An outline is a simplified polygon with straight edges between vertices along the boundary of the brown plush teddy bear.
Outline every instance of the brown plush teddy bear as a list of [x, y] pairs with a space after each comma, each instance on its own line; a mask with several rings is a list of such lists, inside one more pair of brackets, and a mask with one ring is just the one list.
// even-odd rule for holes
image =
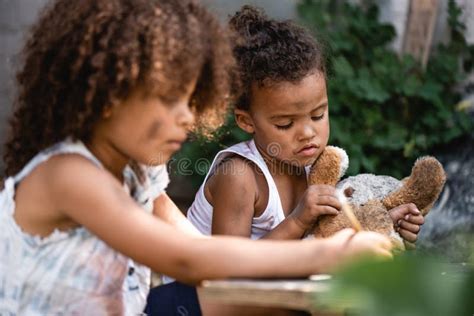
[[[414, 203], [425, 217], [437, 199], [444, 185], [446, 178], [442, 165], [433, 157], [428, 156], [420, 158], [415, 162], [410, 176], [401, 181], [389, 176], [384, 176], [368, 174], [362, 174], [350, 177], [340, 182], [339, 181], [348, 166], [348, 157], [344, 150], [333, 146], [327, 146], [325, 150], [313, 165], [309, 177], [309, 184], [322, 184], [333, 185], [346, 197], [347, 201], [364, 230], [376, 231], [389, 236], [397, 248], [404, 249], [403, 241], [399, 234], [395, 231], [392, 219], [388, 213], [390, 209], [403, 204]], [[327, 237], [344, 228], [353, 227], [345, 214], [342, 212], [335, 216], [327, 215], [319, 217], [313, 232], [316, 237]]]

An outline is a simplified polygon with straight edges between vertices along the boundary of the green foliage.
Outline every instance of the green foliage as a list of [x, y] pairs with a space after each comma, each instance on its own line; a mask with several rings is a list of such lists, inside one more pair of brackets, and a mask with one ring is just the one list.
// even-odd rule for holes
[[363, 5], [355, 6], [343, 1], [315, 0], [303, 0], [297, 8], [303, 23], [317, 34], [329, 51], [329, 75], [328, 86], [332, 127], [330, 143], [340, 146], [348, 152], [351, 161], [348, 173], [371, 172], [399, 177], [409, 174], [409, 168], [418, 156], [431, 153], [435, 148], [468, 133], [473, 129], [473, 122], [466, 114], [456, 111], [455, 107], [461, 97], [455, 89], [464, 78], [465, 74], [471, 70], [474, 59], [473, 46], [467, 45], [463, 33], [465, 27], [460, 20], [461, 9], [453, 1], [449, 1], [448, 10], [448, 22], [451, 32], [451, 41], [446, 45], [439, 45], [433, 52], [425, 69], [409, 55], [399, 56], [388, 47], [395, 35], [394, 27], [378, 22], [378, 8], [375, 1], [363, 1]]
[[[330, 143], [345, 148], [350, 158], [349, 175], [364, 172], [393, 175], [398, 178], [408, 175], [414, 160], [421, 155], [430, 154], [435, 148], [472, 131], [474, 124], [466, 114], [455, 110], [461, 97], [455, 89], [474, 64], [474, 46], [467, 45], [463, 33], [465, 27], [460, 21], [461, 9], [451, 0], [448, 6], [448, 22], [451, 32], [451, 41], [447, 44], [436, 47], [425, 70], [410, 56], [399, 56], [388, 47], [395, 35], [394, 27], [378, 22], [378, 8], [374, 1], [362, 1], [363, 5], [355, 6], [343, 1], [321, 0], [301, 0], [297, 7], [301, 22], [315, 32], [327, 47], [329, 68], [328, 87], [330, 105], [331, 135]], [[178, 170], [182, 174], [191, 174], [194, 183], [198, 185], [202, 182], [205, 172], [196, 172], [196, 160], [205, 158], [210, 162], [218, 150], [249, 138], [246, 134], [239, 130], [231, 116], [229, 116], [228, 123], [216, 133], [216, 137], [211, 140], [197, 137], [197, 141], [187, 144], [177, 158], [185, 157], [191, 160], [188, 170]]]
[[470, 315], [474, 314], [474, 272], [472, 264], [450, 264], [442, 262], [438, 259], [403, 254], [389, 262], [361, 261], [346, 267], [334, 275], [329, 292], [320, 294], [315, 299], [315, 306], [320, 310], [328, 309], [333, 310], [348, 310], [350, 315], [380, 316], [378, 315], [393, 316], [402, 315], [421, 316]]
[[170, 164], [171, 171], [183, 176], [187, 176], [191, 180], [193, 185], [197, 188], [201, 185], [208, 170], [217, 152], [230, 146], [243, 141], [249, 140], [252, 137], [239, 128], [236, 124], [232, 113], [228, 113], [226, 124], [216, 131], [210, 138], [196, 134], [183, 147], [175, 156]]

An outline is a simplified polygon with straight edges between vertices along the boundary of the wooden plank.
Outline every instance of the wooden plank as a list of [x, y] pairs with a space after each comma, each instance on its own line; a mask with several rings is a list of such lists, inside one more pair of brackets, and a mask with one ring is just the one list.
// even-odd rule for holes
[[[338, 306], [321, 310], [316, 309], [316, 304], [318, 300], [318, 296], [329, 291], [331, 284], [331, 277], [327, 275], [315, 275], [307, 279], [292, 279], [288, 280], [276, 279], [235, 279], [204, 281], [198, 289], [199, 296], [204, 302], [214, 304], [223, 304], [262, 307], [278, 308], [300, 310], [307, 312], [314, 316], [338, 316], [347, 315], [347, 311], [354, 306], [354, 301], [349, 298], [333, 298], [331, 305]], [[473, 267], [465, 263], [460, 264], [456, 263], [452, 264], [448, 274], [442, 277], [454, 279], [465, 280], [468, 272]]]
[[[209, 302], [213, 302], [221, 304], [226, 304], [252, 306], [260, 306], [291, 309], [305, 311], [322, 315], [318, 312], [314, 310], [314, 304], [317, 299], [318, 294], [328, 291], [330, 285], [328, 277], [318, 277], [320, 276], [309, 279], [279, 280], [232, 279], [227, 280], [204, 281], [198, 289], [200, 297]], [[323, 315], [339, 315], [340, 311], [334, 311]]]
[[411, 55], [420, 62], [425, 68], [428, 61], [436, 20], [438, 8], [438, 0], [411, 0], [408, 19], [404, 39], [403, 52]]

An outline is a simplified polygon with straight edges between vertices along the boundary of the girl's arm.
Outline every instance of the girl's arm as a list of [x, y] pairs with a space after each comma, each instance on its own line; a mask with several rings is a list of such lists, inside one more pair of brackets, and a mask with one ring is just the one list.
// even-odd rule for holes
[[187, 219], [176, 205], [169, 197], [166, 193], [162, 193], [154, 200], [153, 207], [153, 214], [158, 217], [165, 222], [173, 226], [177, 229], [191, 236], [200, 237], [208, 237], [201, 234]]
[[374, 233], [356, 234], [351, 240], [349, 235], [325, 240], [273, 242], [257, 241], [234, 237], [206, 238], [193, 238], [159, 219], [142, 211], [139, 207], [124, 191], [120, 183], [107, 172], [99, 169], [83, 157], [70, 155], [56, 157], [49, 167], [48, 188], [55, 209], [60, 210], [67, 216], [106, 242], [109, 246], [158, 272], [168, 275], [184, 282], [195, 283], [205, 279], [235, 277], [290, 277], [303, 276], [325, 271], [344, 256], [360, 252], [378, 253], [382, 255], [389, 255], [390, 243], [386, 238]]

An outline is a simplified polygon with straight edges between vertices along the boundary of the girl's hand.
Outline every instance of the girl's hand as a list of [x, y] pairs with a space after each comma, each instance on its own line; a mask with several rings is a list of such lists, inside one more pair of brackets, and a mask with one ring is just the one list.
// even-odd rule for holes
[[288, 217], [293, 219], [297, 223], [299, 227], [305, 231], [310, 229], [319, 216], [324, 215], [338, 215], [341, 208], [341, 204], [336, 195], [336, 191], [334, 187], [327, 185], [311, 185], [305, 192], [300, 201], [295, 209]]
[[400, 205], [388, 211], [393, 221], [395, 230], [397, 231], [404, 240], [410, 243], [414, 243], [417, 239], [417, 236], [420, 230], [420, 226], [424, 224], [424, 218], [420, 211], [419, 211], [414, 203]]
[[335, 247], [340, 249], [340, 253], [343, 258], [348, 258], [366, 255], [367, 256], [371, 256], [379, 258], [392, 258], [393, 256], [391, 252], [392, 244], [388, 237], [375, 232], [363, 231], [357, 233], [352, 229], [344, 229], [328, 238], [338, 246]]

